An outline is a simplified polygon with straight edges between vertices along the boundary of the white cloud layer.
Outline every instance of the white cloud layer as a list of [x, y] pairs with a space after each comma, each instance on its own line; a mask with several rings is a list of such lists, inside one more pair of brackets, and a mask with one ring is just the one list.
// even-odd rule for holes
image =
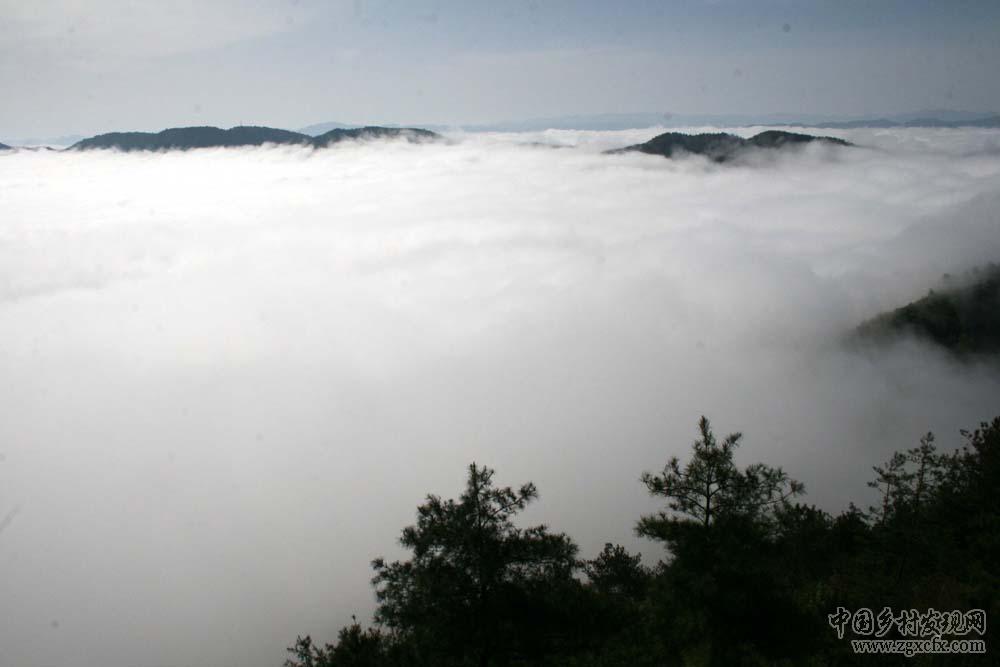
[[[655, 561], [660, 549], [631, 537], [636, 517], [653, 507], [637, 480], [640, 473], [686, 452], [702, 412], [722, 431], [745, 431], [744, 459], [779, 464], [807, 484], [808, 499], [834, 511], [865, 499], [870, 467], [932, 428], [946, 447], [957, 442], [957, 430], [993, 415], [1000, 386], [995, 367], [960, 365], [912, 341], [869, 357], [844, 351], [837, 338], [859, 320], [922, 294], [943, 273], [1000, 258], [1000, 133], [987, 131], [862, 131], [841, 134], [864, 147], [755, 157], [742, 167], [598, 152], [648, 138], [650, 131], [466, 136], [453, 145], [364, 144], [319, 151], [285, 148], [152, 154], [14, 152], [0, 158], [0, 504], [0, 515], [21, 508], [0, 536], [0, 665], [277, 665], [298, 632], [330, 639], [352, 612], [366, 618], [372, 608], [368, 561], [396, 552], [395, 540], [425, 493], [456, 494], [470, 460], [495, 466], [501, 483], [537, 482], [543, 498], [528, 518], [570, 532], [590, 555], [606, 540], [626, 543]], [[531, 142], [577, 146], [557, 151]]]

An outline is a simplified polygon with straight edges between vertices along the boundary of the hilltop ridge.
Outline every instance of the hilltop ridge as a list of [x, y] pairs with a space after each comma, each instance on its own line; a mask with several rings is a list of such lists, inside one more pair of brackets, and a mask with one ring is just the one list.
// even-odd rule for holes
[[114, 132], [99, 135], [82, 140], [70, 146], [68, 150], [114, 149], [125, 151], [148, 150], [184, 150], [202, 148], [257, 146], [268, 144], [324, 147], [346, 140], [387, 139], [404, 138], [410, 141], [432, 141], [442, 138], [437, 134], [427, 130], [412, 128], [390, 128], [375, 126], [347, 129], [337, 128], [315, 137], [298, 132], [259, 126], [238, 126], [228, 129], [206, 126], [171, 128], [155, 133], [145, 132]]
[[663, 133], [643, 143], [612, 150], [606, 153], [613, 154], [639, 152], [671, 158], [677, 156], [688, 154], [702, 155], [716, 162], [724, 162], [732, 159], [741, 151], [752, 148], [777, 149], [789, 146], [818, 142], [840, 146], [852, 146], [849, 142], [838, 138], [812, 135], [776, 130], [767, 130], [747, 139], [725, 132], [693, 134], [674, 132]]

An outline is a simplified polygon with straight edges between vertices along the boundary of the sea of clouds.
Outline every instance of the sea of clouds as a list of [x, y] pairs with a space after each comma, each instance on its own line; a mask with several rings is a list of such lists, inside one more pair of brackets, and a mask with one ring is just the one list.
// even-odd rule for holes
[[297, 633], [330, 640], [353, 613], [366, 620], [373, 609], [369, 560], [402, 555], [395, 541], [425, 493], [458, 494], [469, 461], [491, 465], [504, 485], [534, 480], [542, 497], [524, 519], [571, 533], [589, 557], [607, 541], [625, 543], [651, 563], [664, 556], [659, 546], [632, 536], [637, 516], [657, 508], [638, 481], [640, 474], [688, 451], [699, 415], [708, 414], [719, 432], [744, 431], [740, 461], [778, 464], [807, 485], [807, 500], [832, 511], [869, 502], [871, 467], [932, 429], [947, 449], [959, 443], [958, 431], [1000, 412], [997, 366], [959, 362], [912, 340], [882, 350], [849, 351], [841, 340], [860, 320], [924, 295], [942, 277], [1000, 257], [1000, 132], [987, 130], [861, 130], [835, 133], [860, 145], [751, 155], [735, 166], [600, 151], [649, 139], [656, 130], [455, 135], [448, 144], [364, 143], [317, 151], [291, 146], [161, 153], [11, 151], [0, 160], [0, 665], [188, 665], [278, 666]]

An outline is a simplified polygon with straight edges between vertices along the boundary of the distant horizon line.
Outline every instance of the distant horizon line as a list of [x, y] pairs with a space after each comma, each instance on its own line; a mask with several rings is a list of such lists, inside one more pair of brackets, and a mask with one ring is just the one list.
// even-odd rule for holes
[[[675, 112], [667, 111], [659, 112], [647, 111], [578, 113], [516, 118], [487, 122], [423, 123], [323, 121], [294, 128], [287, 126], [242, 121], [233, 125], [204, 123], [170, 125], [153, 130], [143, 129], [111, 129], [90, 134], [68, 133], [46, 137], [34, 136], [4, 140], [0, 136], [0, 143], [25, 146], [38, 145], [68, 145], [87, 138], [113, 133], [135, 132], [156, 133], [169, 129], [199, 127], [216, 127], [222, 129], [241, 127], [264, 127], [308, 134], [336, 128], [384, 127], [391, 128], [415, 128], [436, 130], [524, 132], [548, 130], [613, 131], [654, 127], [711, 125], [741, 127], [770, 124], [812, 126], [835, 123], [854, 124], [863, 128], [865, 123], [891, 123], [902, 124], [930, 120], [941, 127], [1000, 118], [1000, 111], [973, 111], [939, 108], [895, 113], [871, 114], [829, 114], [810, 112], [722, 113]], [[573, 122], [591, 127], [570, 127]], [[606, 126], [596, 127], [603, 121]]]

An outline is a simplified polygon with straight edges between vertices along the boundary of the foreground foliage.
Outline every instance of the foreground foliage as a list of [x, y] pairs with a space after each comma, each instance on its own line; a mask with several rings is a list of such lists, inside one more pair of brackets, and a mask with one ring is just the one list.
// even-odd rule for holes
[[704, 417], [688, 462], [671, 457], [660, 473], [641, 476], [650, 494], [665, 499], [664, 511], [638, 519], [637, 534], [664, 543], [665, 559], [651, 568], [619, 545], [608, 544], [593, 560], [579, 560], [573, 540], [544, 526], [517, 528], [514, 517], [539, 496], [531, 482], [515, 489], [493, 485], [494, 470], [470, 464], [465, 490], [456, 501], [430, 495], [417, 511], [417, 524], [403, 529], [401, 544], [412, 552], [409, 561], [375, 561], [376, 627], [365, 630], [356, 622], [340, 631], [336, 643], [317, 647], [310, 637], [298, 638], [286, 667], [525, 665], [830, 665], [870, 663], [932, 665], [989, 664], [988, 656], [857, 657], [826, 623], [835, 608], [984, 609], [988, 620], [998, 618], [1000, 575], [1000, 417], [962, 434], [962, 447], [949, 453], [938, 451], [933, 434], [873, 470], [877, 502], [864, 511], [853, 505], [837, 516], [795, 501], [805, 489], [779, 468], [758, 463], [740, 469], [733, 457], [743, 437], [737, 433], [718, 440]]

